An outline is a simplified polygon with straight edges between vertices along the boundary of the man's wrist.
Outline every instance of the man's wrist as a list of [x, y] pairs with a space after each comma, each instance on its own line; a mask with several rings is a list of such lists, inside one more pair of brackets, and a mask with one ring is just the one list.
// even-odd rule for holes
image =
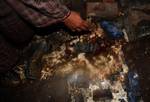
[[62, 20], [62, 22], [66, 22], [64, 21], [71, 15], [71, 11], [69, 10], [67, 14], [66, 14]]

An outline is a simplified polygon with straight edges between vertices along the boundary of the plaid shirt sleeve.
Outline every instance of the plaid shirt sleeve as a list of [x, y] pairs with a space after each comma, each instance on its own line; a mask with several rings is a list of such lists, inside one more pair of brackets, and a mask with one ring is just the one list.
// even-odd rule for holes
[[61, 4], [59, 0], [7, 0], [7, 1], [18, 13], [19, 14], [26, 20], [32, 24], [37, 27], [43, 27], [48, 26], [54, 23], [61, 21], [67, 17], [69, 16], [70, 12], [70, 10], [65, 6]]

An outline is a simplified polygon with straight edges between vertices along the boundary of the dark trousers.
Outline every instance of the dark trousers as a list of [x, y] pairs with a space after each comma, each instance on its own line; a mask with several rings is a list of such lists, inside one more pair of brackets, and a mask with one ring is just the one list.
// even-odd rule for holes
[[20, 56], [19, 55], [20, 49], [26, 46], [31, 39], [32, 39], [34, 32], [26, 22], [20, 17], [19, 16], [5, 1], [6, 0], [0, 0], [0, 73], [5, 72], [11, 69], [17, 62]]

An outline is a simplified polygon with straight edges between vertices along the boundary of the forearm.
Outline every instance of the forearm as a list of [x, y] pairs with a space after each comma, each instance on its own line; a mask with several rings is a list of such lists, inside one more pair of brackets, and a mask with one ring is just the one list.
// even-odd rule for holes
[[59, 0], [22, 0], [23, 3], [29, 7], [30, 7], [36, 10], [45, 16], [49, 17], [50, 21], [51, 19], [55, 19], [57, 22], [57, 19], [60, 20], [66, 19], [64, 18], [66, 17], [70, 14], [70, 10], [65, 6], [61, 4]]
[[66, 18], [70, 13], [70, 10], [68, 9], [57, 0], [7, 0], [18, 13], [19, 14], [30, 23], [37, 27], [43, 27], [51, 25], [53, 23], [59, 22]]

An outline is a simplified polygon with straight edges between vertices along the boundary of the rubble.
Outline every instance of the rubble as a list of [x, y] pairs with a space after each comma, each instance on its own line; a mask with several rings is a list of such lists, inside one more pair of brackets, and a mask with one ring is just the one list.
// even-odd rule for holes
[[105, 100], [113, 102], [120, 102], [120, 100], [124, 100], [124, 102], [128, 102], [127, 99], [127, 93], [124, 88], [124, 85], [128, 71], [128, 67], [127, 66], [124, 62], [122, 48], [122, 41], [120, 40], [108, 40], [110, 41], [105, 40], [106, 36], [104, 32], [101, 28], [100, 26], [94, 26], [98, 28], [94, 29], [93, 30], [90, 34], [77, 36], [75, 37], [71, 40], [65, 42], [56, 50], [55, 50], [51, 53], [44, 55], [42, 59], [43, 63], [43, 69], [41, 73], [41, 80], [44, 80], [54, 75], [56, 76], [63, 77], [67, 77], [68, 85], [68, 90], [71, 96], [70, 96], [72, 101], [70, 102], [74, 102], [83, 98], [84, 102], [96, 102], [93, 100], [98, 100], [98, 102]]
[[110, 19], [117, 17], [119, 14], [119, 10], [117, 2], [111, 1], [113, 2], [102, 1], [104, 2], [89, 2], [85, 5], [87, 5], [87, 16], [94, 16], [104, 18], [112, 18]]

